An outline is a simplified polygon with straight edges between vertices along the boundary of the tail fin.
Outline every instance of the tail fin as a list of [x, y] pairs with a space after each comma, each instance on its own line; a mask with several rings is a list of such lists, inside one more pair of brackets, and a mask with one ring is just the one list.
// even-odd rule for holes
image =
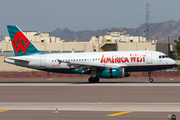
[[7, 27], [11, 41], [15, 56], [31, 55], [36, 54], [44, 54], [44, 53], [38, 50], [33, 44], [23, 33], [17, 25], [7, 25]]

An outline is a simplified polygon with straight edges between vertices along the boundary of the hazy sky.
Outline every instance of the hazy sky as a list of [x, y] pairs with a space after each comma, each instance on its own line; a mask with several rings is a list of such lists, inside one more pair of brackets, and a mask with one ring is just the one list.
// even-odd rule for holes
[[150, 22], [153, 23], [162, 22], [170, 20], [176, 21], [180, 20], [180, 0], [0, 0], [0, 35], [6, 36], [8, 35], [6, 25], [9, 24], [17, 24], [22, 30], [26, 31], [37, 30], [43, 32], [50, 32], [54, 30], [58, 27], [61, 29], [68, 28], [75, 31], [82, 30], [96, 30], [106, 28], [110, 28], [114, 27], [118, 28], [120, 27], [135, 28], [139, 27], [143, 23], [145, 23], [146, 9], [146, 3], [149, 3], [151, 12], [150, 17]]

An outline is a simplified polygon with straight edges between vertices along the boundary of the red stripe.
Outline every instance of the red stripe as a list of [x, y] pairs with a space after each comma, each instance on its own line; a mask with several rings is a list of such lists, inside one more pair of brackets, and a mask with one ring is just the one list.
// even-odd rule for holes
[[[175, 64], [170, 64], [166, 65], [143, 65], [129, 66], [119, 66], [122, 67], [122, 72], [123, 74], [124, 72], [124, 68], [123, 67], [140, 67], [153, 66], [168, 66], [177, 65]], [[77, 67], [73, 67], [71, 68], [41, 68], [44, 69], [77, 69]]]

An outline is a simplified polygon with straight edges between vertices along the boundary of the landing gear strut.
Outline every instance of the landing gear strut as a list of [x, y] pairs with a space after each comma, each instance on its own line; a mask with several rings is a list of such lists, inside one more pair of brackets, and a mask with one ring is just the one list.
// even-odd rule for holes
[[151, 83], [153, 82], [153, 78], [152, 80], [150, 71], [148, 71], [149, 81]]
[[91, 77], [88, 79], [89, 83], [98, 83], [99, 81], [99, 77]]

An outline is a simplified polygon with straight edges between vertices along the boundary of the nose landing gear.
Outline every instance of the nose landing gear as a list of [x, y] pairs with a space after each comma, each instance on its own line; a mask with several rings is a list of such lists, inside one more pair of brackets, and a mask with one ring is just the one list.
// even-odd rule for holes
[[153, 82], [153, 78], [151, 78], [151, 73], [152, 72], [148, 71], [149, 81], [151, 84]]

